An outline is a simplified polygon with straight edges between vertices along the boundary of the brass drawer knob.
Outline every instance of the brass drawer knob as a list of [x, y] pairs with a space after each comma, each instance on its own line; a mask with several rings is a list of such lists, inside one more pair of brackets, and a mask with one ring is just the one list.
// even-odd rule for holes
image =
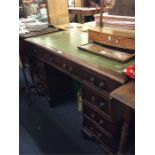
[[111, 40], [111, 36], [109, 34], [108, 39], [110, 42]]
[[37, 49], [32, 50], [33, 53], [36, 54], [37, 53]]
[[114, 42], [118, 43], [120, 41], [117, 40]]
[[70, 73], [73, 69], [72, 67], [69, 67], [68, 71], [69, 70]]
[[103, 125], [104, 124], [103, 120], [100, 120], [99, 123], [99, 125]]
[[53, 61], [53, 57], [50, 57], [49, 60], [52, 61]]
[[66, 68], [66, 64], [65, 63], [61, 66], [64, 68]]
[[94, 129], [94, 127], [90, 127], [90, 130], [93, 131]]
[[113, 97], [109, 96], [109, 99], [112, 100], [112, 98]]
[[49, 54], [45, 54], [44, 57], [45, 59], [49, 59], [50, 57], [50, 55]]
[[99, 106], [100, 109], [105, 107], [105, 103], [103, 102], [101, 102]]
[[95, 80], [92, 76], [90, 79], [91, 84], [92, 82], [93, 84]]
[[104, 82], [100, 82], [99, 87], [101, 89], [103, 89], [105, 85]]
[[93, 95], [91, 98], [92, 103], [96, 102], [95, 101], [95, 97]]
[[103, 137], [102, 136], [102, 134], [100, 133], [96, 136], [99, 138]]

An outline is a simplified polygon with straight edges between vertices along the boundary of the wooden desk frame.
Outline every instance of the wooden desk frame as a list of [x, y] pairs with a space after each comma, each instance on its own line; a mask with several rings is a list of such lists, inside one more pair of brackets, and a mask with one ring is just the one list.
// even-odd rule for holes
[[[116, 120], [113, 118], [112, 103], [112, 96], [110, 96], [110, 92], [111, 92], [122, 85], [127, 81], [122, 81], [122, 79], [116, 78], [114, 74], [112, 72], [110, 73], [104, 72], [100, 72], [94, 68], [91, 68], [85, 64], [81, 62], [74, 60], [70, 57], [66, 57], [60, 54], [58, 49], [52, 48], [52, 47], [49, 49], [34, 43], [28, 40], [24, 40], [28, 54], [30, 57], [34, 57], [36, 60], [48, 65], [63, 73], [80, 82], [82, 87], [83, 91], [86, 95], [82, 96], [84, 103], [89, 110], [89, 106], [97, 113], [106, 120], [107, 124], [105, 128], [109, 130], [109, 134], [102, 132], [102, 134], [96, 135], [92, 135], [100, 142], [104, 148], [109, 154], [118, 152], [119, 154], [123, 152], [124, 150], [124, 146], [126, 142], [124, 140], [125, 138], [120, 139], [121, 137], [117, 139], [115, 128], [120, 131], [123, 132], [120, 134], [124, 137], [123, 135], [127, 134], [128, 130], [128, 124], [125, 122], [123, 126], [121, 126], [122, 130], [120, 128], [119, 121], [124, 119], [123, 118]], [[93, 104], [95, 100], [100, 100], [100, 99], [104, 100], [106, 103], [106, 107], [103, 111], [99, 109], [96, 107], [95, 109]], [[112, 146], [119, 143], [119, 146], [116, 146], [111, 148], [100, 141], [100, 137], [97, 136], [102, 136], [103, 133], [105, 137], [106, 136], [110, 134], [113, 138], [114, 139], [110, 140], [107, 139], [108, 143], [111, 147]], [[88, 135], [84, 125], [83, 128], [83, 134], [84, 134]], [[130, 109], [131, 108], [127, 109], [128, 115], [129, 113], [128, 117], [130, 117]], [[101, 132], [101, 127], [97, 127], [97, 131]], [[115, 127], [111, 127], [108, 129], [109, 125]], [[105, 83], [107, 87], [103, 87]], [[91, 93], [93, 95], [88, 95]], [[31, 71], [33, 72], [33, 68]], [[88, 103], [93, 102], [90, 104]], [[114, 136], [113, 134], [114, 131]]]

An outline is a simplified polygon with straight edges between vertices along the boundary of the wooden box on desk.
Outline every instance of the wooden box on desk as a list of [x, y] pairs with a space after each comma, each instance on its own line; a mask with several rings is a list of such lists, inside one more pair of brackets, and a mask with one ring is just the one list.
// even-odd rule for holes
[[105, 27], [101, 28], [97, 27], [94, 29], [88, 30], [89, 38], [89, 42], [94, 41], [92, 42], [97, 42], [103, 44], [111, 46], [125, 49], [134, 50], [135, 48], [135, 41], [134, 30], [120, 29], [118, 29], [110, 27]]
[[89, 41], [92, 41], [107, 45], [124, 49], [134, 50], [135, 48], [135, 18], [133, 17], [123, 16], [125, 17], [121, 16], [103, 15], [103, 27], [99, 27], [98, 24], [99, 19], [99, 15], [96, 15], [95, 17], [96, 23], [96, 27], [92, 28], [88, 31], [89, 37]]

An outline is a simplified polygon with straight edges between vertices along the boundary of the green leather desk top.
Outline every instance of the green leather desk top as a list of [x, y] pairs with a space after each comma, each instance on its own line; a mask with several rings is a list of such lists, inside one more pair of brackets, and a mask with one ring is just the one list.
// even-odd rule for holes
[[[123, 63], [118, 62], [114, 60], [113, 60], [97, 55], [81, 50], [80, 51], [77, 47], [84, 44], [88, 43], [88, 35], [86, 32], [82, 32], [64, 31], [59, 31], [61, 32], [52, 33], [34, 37], [26, 39], [29, 42], [33, 43], [50, 50], [50, 51], [55, 52], [57, 51], [57, 53], [63, 55], [63, 56], [75, 61], [79, 61], [85, 65], [87, 65], [91, 68], [97, 69], [97, 70], [101, 72], [106, 70], [110, 70], [113, 72], [114, 72], [122, 78], [122, 80], [126, 78], [125, 77], [123, 71], [127, 66], [134, 64], [134, 60], [130, 60], [129, 62]], [[55, 51], [52, 51], [53, 48], [58, 50]]]

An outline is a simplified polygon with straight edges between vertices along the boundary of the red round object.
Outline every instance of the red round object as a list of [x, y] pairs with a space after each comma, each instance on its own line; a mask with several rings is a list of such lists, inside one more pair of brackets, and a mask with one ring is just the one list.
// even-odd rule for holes
[[124, 70], [124, 71], [127, 76], [134, 79], [135, 77], [135, 66], [130, 66], [128, 67]]

